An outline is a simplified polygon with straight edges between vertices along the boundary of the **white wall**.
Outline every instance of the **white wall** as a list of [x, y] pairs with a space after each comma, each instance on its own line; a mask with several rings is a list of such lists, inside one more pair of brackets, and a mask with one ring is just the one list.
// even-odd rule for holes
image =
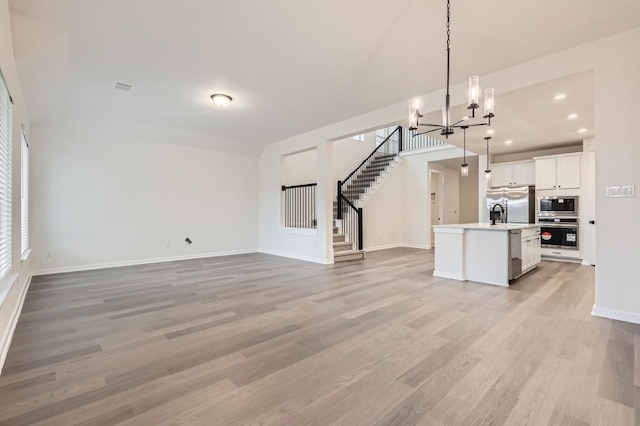
[[27, 107], [18, 73], [13, 50], [9, 8], [6, 0], [0, 0], [0, 67], [14, 102], [12, 114], [13, 145], [12, 164], [12, 264], [11, 275], [0, 283], [0, 368], [1, 370], [24, 299], [30, 278], [30, 258], [21, 259], [20, 221], [21, 217], [20, 191], [21, 187], [21, 127], [24, 126], [32, 146], [36, 145], [30, 136], [30, 127]]
[[636, 198], [604, 198], [605, 187], [615, 185], [634, 185], [640, 189], [640, 169], [637, 164], [640, 154], [636, 121], [637, 97], [640, 93], [640, 55], [628, 53], [637, 51], [640, 41], [640, 28], [622, 35], [619, 39], [607, 39], [598, 44], [601, 49], [598, 56], [595, 75], [596, 159], [596, 203], [597, 225], [596, 314], [640, 323], [640, 283], [636, 261], [640, 256], [640, 190], [636, 194]]
[[[32, 151], [33, 269], [43, 272], [171, 258], [221, 254], [256, 250], [258, 232], [257, 157], [217, 152], [205, 149], [157, 142], [146, 138], [139, 125], [131, 126], [129, 122], [99, 116], [76, 113], [45, 121], [33, 126], [32, 139], [37, 142]], [[188, 236], [194, 243], [189, 246], [183, 241]]]
[[385, 179], [380, 188], [372, 195], [363, 208], [363, 226], [364, 230], [363, 241], [365, 250], [373, 250], [401, 246], [403, 242], [404, 218], [403, 170], [402, 166]]
[[334, 181], [343, 180], [360, 165], [363, 160], [369, 156], [376, 146], [376, 139], [375, 132], [369, 132], [365, 134], [365, 141], [358, 141], [351, 138], [346, 138], [333, 142], [333, 171]]
[[300, 185], [314, 183], [317, 181], [318, 168], [317, 149], [312, 149], [301, 152], [288, 155], [282, 157], [283, 179], [282, 184], [289, 186]]

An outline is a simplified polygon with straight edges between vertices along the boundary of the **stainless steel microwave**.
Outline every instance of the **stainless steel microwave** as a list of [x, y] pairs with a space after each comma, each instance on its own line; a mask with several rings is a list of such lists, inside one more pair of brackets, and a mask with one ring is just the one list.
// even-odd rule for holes
[[568, 216], [578, 217], [578, 204], [579, 196], [545, 196], [543, 197], [538, 197], [538, 216], [543, 217]]

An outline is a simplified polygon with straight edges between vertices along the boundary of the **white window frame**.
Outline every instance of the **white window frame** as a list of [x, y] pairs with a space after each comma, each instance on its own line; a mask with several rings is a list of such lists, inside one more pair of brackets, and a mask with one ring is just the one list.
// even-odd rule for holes
[[23, 128], [21, 135], [21, 255], [23, 259], [26, 258], [30, 247], [29, 246], [29, 145]]
[[12, 103], [13, 103], [4, 77], [0, 70], [0, 284], [11, 273], [12, 265]]

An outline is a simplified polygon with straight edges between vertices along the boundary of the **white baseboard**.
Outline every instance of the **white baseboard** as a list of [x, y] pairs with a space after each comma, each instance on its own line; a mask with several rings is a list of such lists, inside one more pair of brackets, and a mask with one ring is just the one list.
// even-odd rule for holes
[[[31, 283], [32, 275], [29, 275], [20, 295], [18, 302], [14, 308], [13, 312], [11, 314], [8, 326], [0, 340], [0, 376], [2, 373], [2, 369], [4, 365], [15, 330], [23, 307], [27, 292]], [[18, 283], [14, 283], [16, 286]]]
[[86, 271], [111, 268], [169, 262], [184, 260], [188, 260], [237, 255], [255, 253], [259, 251], [256, 249], [250, 249], [246, 250], [242, 250], [222, 252], [206, 253], [176, 256], [161, 258], [142, 259], [138, 260], [93, 264], [65, 267], [40, 269], [33, 271], [32, 275], [34, 276], [63, 273]]
[[371, 252], [396, 248], [403, 247], [403, 244], [399, 243], [394, 243], [396, 244], [391, 244], [366, 248], [363, 250], [366, 252]]
[[450, 279], [461, 281], [466, 281], [466, 277], [464, 275], [460, 274], [443, 272], [434, 270], [433, 275], [435, 277]]
[[401, 245], [402, 247], [418, 249], [427, 250], [431, 249], [432, 248], [428, 245], [409, 244], [403, 244]]
[[387, 245], [371, 247], [369, 248], [365, 248], [365, 252], [371, 252], [375, 251], [391, 249], [396, 248], [409, 248], [427, 250], [429, 246], [425, 245], [419, 245], [399, 243], [394, 243], [396, 244], [391, 244]]
[[314, 263], [325, 264], [333, 264], [333, 260], [324, 259], [322, 258], [317, 258], [306, 256], [302, 256], [295, 253], [282, 252], [264, 249], [259, 249], [258, 252], [271, 255], [305, 261]]
[[621, 311], [598, 307], [594, 305], [591, 314], [594, 316], [616, 320], [627, 322], [631, 323], [640, 324], [640, 314]]

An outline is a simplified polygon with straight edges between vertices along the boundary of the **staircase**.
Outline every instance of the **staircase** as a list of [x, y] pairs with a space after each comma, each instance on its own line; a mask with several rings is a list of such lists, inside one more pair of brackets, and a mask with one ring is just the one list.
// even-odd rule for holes
[[[379, 179], [392, 165], [397, 157], [397, 153], [380, 153], [376, 152], [355, 174], [342, 188], [342, 193], [355, 207], [359, 203], [373, 186], [378, 183]], [[333, 217], [334, 221], [333, 236], [334, 262], [341, 262], [357, 260], [363, 260], [365, 257], [365, 251], [357, 249], [357, 241], [350, 241], [346, 233], [341, 233], [341, 229], [336, 225], [340, 222], [338, 219], [338, 203], [334, 200], [333, 207]], [[343, 216], [343, 226], [349, 227], [353, 227], [352, 221], [348, 216], [350, 212], [350, 208], [344, 199], [343, 202], [342, 210]], [[354, 232], [349, 232], [350, 235], [354, 235]]]
[[[344, 180], [337, 182], [337, 189], [336, 200], [333, 204], [333, 240], [334, 262], [361, 260], [365, 258], [363, 238], [364, 228], [363, 219], [364, 215], [363, 208], [367, 198], [381, 186], [385, 179], [399, 163], [398, 157], [400, 152], [408, 151], [440, 149], [448, 144], [425, 134], [415, 134], [410, 130], [399, 126], [394, 128], [386, 128], [381, 138], [385, 137], [359, 166]], [[341, 209], [337, 211], [340, 203]]]
[[363, 260], [365, 257], [365, 251], [354, 249], [355, 243], [346, 240], [346, 235], [340, 232], [338, 226], [333, 226], [333, 241], [334, 259], [334, 263], [344, 262], [358, 260]]
[[[351, 182], [349, 182], [343, 190], [344, 195], [355, 204], [360, 201], [363, 196], [377, 181], [380, 176], [386, 171], [397, 156], [397, 154], [376, 154], [371, 162], [360, 171]], [[334, 202], [334, 219], [336, 218], [337, 210], [337, 202]]]

